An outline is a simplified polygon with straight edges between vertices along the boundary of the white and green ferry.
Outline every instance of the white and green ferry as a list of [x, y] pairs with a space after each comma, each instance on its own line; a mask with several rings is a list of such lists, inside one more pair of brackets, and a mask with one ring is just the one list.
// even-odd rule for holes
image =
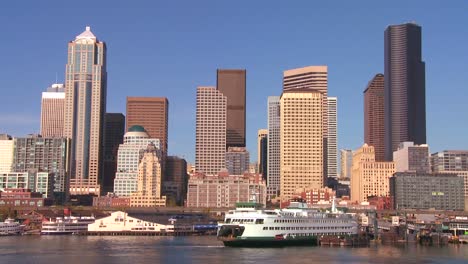
[[289, 207], [282, 209], [262, 209], [262, 205], [254, 202], [237, 203], [235, 210], [231, 210], [226, 213], [224, 222], [218, 224], [218, 239], [222, 241], [225, 246], [238, 247], [272, 247], [316, 245], [318, 240], [321, 236], [348, 236], [357, 235], [358, 231], [358, 226], [357, 219], [351, 215], [340, 212], [336, 209], [334, 201], [333, 202], [331, 211], [323, 212], [309, 208], [306, 203], [299, 201], [292, 201]]

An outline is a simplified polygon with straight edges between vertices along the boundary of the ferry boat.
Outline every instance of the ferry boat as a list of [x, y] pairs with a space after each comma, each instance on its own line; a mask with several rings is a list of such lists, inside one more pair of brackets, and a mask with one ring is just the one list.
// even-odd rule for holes
[[24, 225], [22, 225], [18, 222], [13, 219], [9, 218], [6, 218], [4, 222], [0, 222], [0, 234], [1, 236], [12, 235], [18, 235], [23, 233], [24, 229]]
[[58, 217], [54, 219], [50, 219], [42, 223], [41, 235], [65, 235], [74, 234], [79, 232], [88, 231], [88, 224], [94, 223], [95, 219], [93, 216], [89, 217], [82, 217], [66, 216], [64, 217]]
[[288, 208], [271, 210], [261, 209], [261, 204], [253, 202], [237, 203], [235, 210], [228, 211], [225, 216], [224, 222], [218, 224], [218, 240], [221, 240], [225, 246], [238, 247], [274, 247], [293, 246], [314, 245], [318, 245], [318, 239], [322, 236], [352, 236], [358, 234], [358, 223], [356, 218], [349, 214], [347, 214], [337, 211], [334, 200], [333, 201], [331, 212], [321, 212], [314, 209], [308, 208], [307, 204], [302, 201], [293, 201]]

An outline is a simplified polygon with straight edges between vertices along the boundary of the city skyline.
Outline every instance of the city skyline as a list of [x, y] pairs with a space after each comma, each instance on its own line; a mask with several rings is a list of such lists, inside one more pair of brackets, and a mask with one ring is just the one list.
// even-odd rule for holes
[[[329, 93], [340, 99], [339, 126], [339, 148], [355, 149], [364, 142], [361, 131], [363, 121], [361, 103], [362, 89], [375, 72], [383, 72], [383, 33], [387, 25], [400, 24], [414, 20], [423, 28], [423, 58], [426, 63], [426, 77], [427, 141], [433, 152], [449, 149], [467, 149], [468, 142], [463, 138], [467, 128], [446, 113], [459, 113], [462, 117], [468, 111], [462, 106], [466, 98], [462, 88], [467, 81], [456, 65], [466, 56], [466, 50], [457, 50], [459, 43], [464, 43], [463, 38], [454, 33], [464, 16], [446, 15], [457, 11], [449, 6], [438, 10], [446, 20], [437, 23], [429, 21], [435, 5], [428, 2], [427, 15], [416, 11], [416, 4], [410, 4], [406, 10], [401, 10], [400, 15], [389, 15], [381, 19], [374, 17], [373, 25], [360, 24], [359, 34], [366, 40], [365, 51], [330, 39], [330, 35], [324, 34], [324, 39], [302, 56], [305, 47], [312, 40], [306, 39], [305, 44], [294, 42], [282, 42], [281, 45], [298, 51], [285, 51], [278, 47], [265, 50], [259, 62], [255, 63], [247, 57], [256, 52], [262, 51], [262, 46], [247, 48], [243, 46], [235, 48], [235, 43], [223, 48], [207, 51], [197, 44], [188, 51], [182, 51], [183, 55], [192, 55], [201, 52], [205, 56], [212, 54], [215, 62], [204, 63], [201, 69], [194, 69], [193, 60], [188, 60], [189, 70], [184, 82], [176, 81], [173, 88], [163, 84], [174, 80], [170, 76], [177, 73], [176, 64], [153, 62], [156, 71], [161, 73], [154, 77], [147, 75], [143, 79], [138, 67], [134, 70], [135, 78], [121, 78], [122, 71], [129, 71], [137, 62], [126, 51], [127, 40], [121, 40], [119, 30], [130, 30], [129, 26], [118, 28], [98, 19], [85, 16], [63, 25], [55, 25], [56, 18], [27, 26], [38, 32], [30, 32], [31, 37], [44, 32], [52, 47], [42, 47], [40, 54], [26, 56], [28, 60], [21, 59], [10, 65], [11, 58], [7, 53], [6, 60], [8, 77], [1, 81], [0, 85], [9, 89], [23, 91], [19, 93], [14, 91], [6, 96], [8, 100], [0, 109], [4, 113], [0, 119], [0, 133], [7, 133], [16, 137], [38, 132], [40, 119], [40, 93], [50, 84], [57, 73], [60, 83], [64, 78], [63, 66], [66, 62], [66, 43], [86, 25], [90, 25], [98, 36], [106, 41], [111, 50], [108, 68], [109, 76], [107, 112], [125, 112], [124, 96], [166, 96], [171, 102], [169, 132], [170, 142], [169, 153], [183, 156], [190, 162], [194, 162], [195, 128], [195, 92], [198, 85], [214, 85], [216, 81], [213, 72], [218, 68], [243, 68], [250, 72], [247, 81], [247, 102], [249, 106], [247, 114], [247, 147], [252, 156], [256, 157], [256, 130], [266, 126], [266, 112], [267, 96], [281, 94], [281, 72], [285, 69], [324, 64], [329, 66]], [[204, 19], [196, 25], [202, 37], [211, 34], [216, 38], [224, 35], [215, 28], [198, 28], [208, 22]], [[27, 32], [22, 24], [16, 25], [13, 20], [6, 29], [7, 34], [11, 31]], [[350, 28], [338, 22], [352, 17], [346, 16], [337, 22], [333, 35], [342, 33]], [[25, 40], [24, 34], [18, 34], [5, 47], [10, 50], [12, 44], [22, 46], [19, 42]], [[142, 49], [149, 57], [162, 56], [166, 43], [161, 50]], [[296, 19], [313, 23], [315, 19], [299, 12]], [[281, 36], [281, 27], [279, 32], [266, 32], [265, 41]], [[12, 106], [11, 102], [17, 102], [21, 97], [25, 103], [25, 108], [20, 110]], [[218, 55], [228, 48], [235, 51], [224, 59]], [[36, 72], [29, 72], [30, 67], [47, 60], [47, 65], [35, 68]], [[149, 37], [143, 26], [137, 33], [145, 38]], [[16, 72], [21, 73], [27, 70], [28, 80], [18, 77]], [[358, 61], [354, 55], [349, 57], [341, 56], [346, 52], [361, 55]], [[454, 29], [444, 33], [444, 25], [454, 25]], [[358, 69], [350, 69], [350, 63], [360, 62]], [[188, 59], [176, 56], [175, 60], [183, 64]], [[231, 28], [235, 23], [230, 20], [222, 24]], [[29, 95], [36, 92], [37, 96], [24, 97], [25, 86]], [[313, 48], [322, 48], [324, 55], [317, 54]], [[270, 14], [261, 13], [270, 21], [275, 13]], [[244, 33], [252, 37], [257, 30]], [[346, 39], [356, 30], [341, 36]], [[443, 55], [436, 52], [441, 48], [445, 50]], [[286, 9], [286, 14], [299, 10]], [[253, 11], [259, 11], [259, 6], [253, 6]], [[222, 13], [230, 12], [221, 6]], [[339, 46], [346, 51], [335, 51]], [[238, 56], [243, 49], [247, 54]], [[164, 72], [159, 67], [168, 67]], [[156, 80], [155, 85], [147, 85]], [[131, 65], [122, 62], [129, 60]], [[173, 34], [171, 41], [177, 39]], [[130, 85], [132, 90], [124, 89]], [[448, 71], [446, 65], [452, 65]], [[157, 31], [163, 35], [168, 33]], [[16, 6], [6, 6], [12, 9]], [[450, 48], [443, 47], [450, 44]]]

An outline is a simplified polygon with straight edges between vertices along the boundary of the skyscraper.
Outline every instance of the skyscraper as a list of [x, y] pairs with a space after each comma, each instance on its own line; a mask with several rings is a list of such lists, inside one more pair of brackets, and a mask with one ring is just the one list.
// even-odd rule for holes
[[283, 92], [291, 91], [306, 92], [311, 92], [313, 91], [322, 93], [322, 129], [323, 141], [322, 139], [323, 153], [324, 157], [322, 158], [323, 168], [323, 176], [325, 180], [328, 176], [328, 166], [327, 162], [328, 158], [328, 138], [328, 109], [327, 105], [328, 101], [327, 99], [328, 83], [328, 66], [308, 66], [306, 67], [293, 69], [284, 71], [283, 76]]
[[263, 175], [262, 176], [265, 181], [267, 180], [267, 165], [268, 157], [267, 159], [268, 138], [268, 130], [266, 129], [260, 129], [259, 131], [258, 129], [257, 142], [257, 154], [258, 172]]
[[280, 157], [281, 162], [280, 171], [281, 178], [280, 183], [280, 189], [281, 197], [285, 199], [291, 198], [295, 193], [297, 189], [307, 187], [321, 189], [324, 185], [324, 171], [323, 162], [324, 158], [323, 137], [323, 93], [316, 91], [297, 91], [283, 92], [280, 101], [281, 104], [280, 145], [281, 152]]
[[64, 136], [71, 139], [71, 167], [70, 194], [100, 194], [100, 189], [98, 179], [102, 172], [102, 156], [104, 115], [106, 107], [107, 81], [106, 62], [106, 47], [105, 43], [98, 40], [95, 35], [91, 32], [90, 27], [86, 27], [85, 31], [76, 37], [74, 41], [69, 42], [68, 47], [68, 64], [66, 65], [65, 84], [65, 99]]
[[226, 124], [227, 98], [218, 90], [214, 87], [198, 87], [197, 90], [196, 117], [196, 142], [195, 165], [195, 171], [208, 175], [217, 175], [219, 171], [226, 168]]
[[230, 175], [243, 175], [244, 173], [249, 171], [250, 157], [250, 155], [248, 151], [243, 147], [229, 147], [227, 152], [226, 153], [226, 168], [228, 171]]
[[8, 173], [12, 171], [13, 160], [14, 152], [14, 141], [10, 135], [4, 134], [0, 134], [0, 173]]
[[280, 152], [281, 154], [280, 145], [280, 123], [281, 125], [280, 116], [280, 96], [269, 96], [268, 99], [268, 132], [268, 136], [267, 159], [268, 157], [267, 166], [267, 193], [268, 197], [275, 196], [279, 196], [280, 184]]
[[188, 178], [187, 169], [187, 164], [186, 160], [176, 156], [168, 156], [166, 162], [166, 173], [163, 178], [163, 193], [167, 198], [169, 200], [174, 201], [178, 205], [184, 205], [184, 200], [186, 199], [187, 191]]
[[364, 141], [369, 145], [374, 147], [375, 151], [375, 157], [376, 161], [385, 161], [385, 124], [384, 120], [385, 118], [384, 95], [384, 75], [379, 73], [374, 76], [372, 80], [368, 84], [364, 92]]
[[135, 125], [143, 126], [150, 137], [159, 139], [161, 142], [161, 147], [164, 161], [167, 154], [168, 140], [168, 115], [169, 103], [167, 98], [163, 97], [127, 97], [126, 115], [127, 119], [126, 128], [126, 132], [130, 128]]
[[385, 38], [384, 42], [385, 48], [384, 56], [385, 60], [385, 79], [384, 83], [385, 101], [385, 158], [391, 161], [393, 153], [401, 142], [410, 141], [418, 145], [426, 143], [425, 80], [425, 64], [422, 60], [421, 33], [421, 27], [413, 22], [399, 25], [390, 25], [385, 31]]
[[41, 110], [41, 114], [40, 135], [47, 138], [54, 137], [63, 137], [64, 127], [64, 112], [65, 90], [63, 84], [52, 84], [52, 86], [47, 89], [47, 91], [42, 93]]
[[246, 130], [246, 69], [217, 69], [217, 88], [227, 99], [227, 115], [226, 149], [229, 147], [246, 147], [246, 142], [245, 138]]
[[351, 176], [351, 172], [353, 156], [353, 151], [351, 150], [346, 149], [342, 149], [340, 150], [341, 170], [340, 177], [343, 178], [348, 178], [348, 180]]
[[116, 171], [117, 163], [117, 157], [119, 145], [123, 143], [124, 132], [125, 128], [125, 116], [120, 113], [106, 113], [104, 120], [105, 124], [104, 127], [104, 169], [102, 183], [102, 193], [105, 194], [113, 191], [114, 181]]
[[328, 124], [327, 153], [327, 173], [328, 177], [334, 177], [334, 178], [338, 177], [337, 158], [338, 160], [337, 137], [337, 97], [327, 97], [328, 111]]

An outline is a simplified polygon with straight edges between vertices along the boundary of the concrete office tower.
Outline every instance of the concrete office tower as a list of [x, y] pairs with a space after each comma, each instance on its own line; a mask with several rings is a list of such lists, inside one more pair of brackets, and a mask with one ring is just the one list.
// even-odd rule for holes
[[127, 131], [133, 126], [138, 125], [143, 126], [150, 137], [159, 139], [161, 142], [161, 149], [163, 153], [163, 159], [167, 156], [168, 138], [168, 115], [169, 103], [167, 98], [163, 97], [127, 97], [126, 130]]
[[429, 173], [431, 172], [430, 159], [429, 148], [427, 144], [420, 145], [416, 145], [412, 142], [401, 142], [397, 150], [393, 154], [393, 160], [395, 164], [396, 172], [408, 172]]
[[412, 172], [397, 172], [390, 180], [391, 195], [395, 209], [399, 210], [404, 209], [429, 209], [433, 208], [436, 210], [452, 210], [461, 211], [465, 209], [465, 200], [463, 184], [463, 178], [456, 175], [451, 174]]
[[280, 96], [269, 96], [268, 99], [268, 133], [267, 162], [267, 195], [270, 199], [272, 196], [279, 197], [280, 183], [280, 161], [280, 151], [281, 153], [280, 144], [280, 123], [281, 125], [280, 116]]
[[362, 147], [354, 151], [353, 155], [351, 179], [350, 183], [351, 195], [351, 201], [356, 202], [366, 202], [369, 196], [389, 196], [389, 179], [395, 172], [395, 166], [394, 162], [379, 162], [375, 161], [375, 152], [374, 147], [364, 144]]
[[166, 173], [163, 178], [163, 195], [165, 195], [168, 200], [174, 201], [176, 205], [183, 206], [186, 198], [187, 190], [188, 179], [187, 168], [187, 164], [186, 160], [176, 156], [168, 156], [166, 162]]
[[327, 153], [327, 173], [328, 177], [334, 177], [334, 178], [338, 177], [338, 170], [337, 161], [338, 157], [337, 140], [337, 97], [327, 97], [328, 111], [327, 110], [328, 117], [328, 124]]
[[135, 207], [149, 207], [166, 206], [166, 197], [161, 195], [162, 185], [161, 154], [160, 148], [151, 143], [145, 149], [140, 151], [140, 161], [138, 167], [138, 178], [137, 191], [130, 199], [130, 206]]
[[321, 92], [313, 91], [293, 91], [289, 92], [283, 92], [281, 99], [281, 121], [280, 128], [281, 170], [280, 191], [282, 199], [288, 199], [292, 197], [298, 188], [315, 188], [319, 189], [324, 186], [323, 147], [323, 95]]
[[125, 128], [125, 116], [120, 113], [106, 113], [104, 120], [104, 171], [102, 181], [102, 194], [106, 194], [113, 191], [114, 182], [117, 165], [117, 156], [119, 145], [123, 143], [123, 140]]
[[263, 178], [266, 182], [268, 173], [267, 172], [267, 166], [268, 158], [267, 154], [268, 144], [268, 130], [266, 129], [260, 129], [259, 131], [258, 129], [257, 142], [257, 157], [258, 169], [258, 173], [262, 174]]
[[226, 150], [230, 147], [246, 147], [246, 141], [245, 137], [246, 133], [246, 69], [217, 69], [217, 88], [227, 99], [227, 112], [226, 119], [227, 117], [226, 134]]
[[49, 173], [53, 178], [53, 183], [50, 187], [52, 188], [56, 200], [63, 203], [68, 199], [69, 189], [69, 165], [70, 139], [66, 138], [47, 138], [36, 135], [31, 135], [27, 137], [15, 138], [14, 141], [14, 146], [13, 171], [18, 172], [24, 172], [33, 171], [43, 173]]
[[46, 92], [42, 92], [41, 111], [41, 115], [40, 134], [44, 137], [50, 138], [57, 137], [63, 137], [64, 127], [64, 113], [65, 93], [64, 84], [52, 84], [52, 86], [48, 88]]
[[249, 152], [243, 147], [229, 147], [227, 152], [226, 153], [226, 167], [230, 175], [242, 175], [249, 172], [250, 158]]
[[368, 83], [367, 87], [364, 91], [364, 141], [369, 145], [374, 147], [375, 151], [375, 157], [376, 161], [385, 161], [385, 125], [384, 88], [384, 75], [379, 73], [374, 76], [372, 80]]
[[197, 94], [196, 117], [196, 142], [195, 165], [196, 172], [204, 173], [206, 175], [216, 175], [221, 170], [226, 168], [226, 121], [227, 99], [221, 92], [214, 87], [197, 87]]
[[431, 154], [431, 163], [433, 172], [452, 171], [468, 171], [468, 150], [447, 150]]
[[385, 103], [385, 157], [389, 162], [392, 158], [393, 153], [398, 147], [399, 143], [410, 141], [418, 145], [422, 144], [426, 144], [426, 118], [425, 95], [425, 64], [422, 60], [421, 29], [419, 25], [412, 23], [408, 23], [400, 25], [390, 25], [385, 31], [385, 38], [384, 42], [385, 50], [384, 54], [385, 62], [385, 79], [384, 83]]
[[150, 143], [159, 148], [160, 144], [160, 139], [150, 138], [143, 127], [137, 125], [129, 128], [129, 130], [124, 136], [123, 144], [119, 145], [117, 160], [117, 170], [114, 181], [114, 193], [118, 196], [129, 196], [137, 191], [137, 183], [139, 159], [140, 151], [145, 149]]
[[0, 134], [0, 173], [7, 173], [12, 171], [13, 160], [14, 150], [14, 142], [11, 136], [10, 136], [6, 134]]
[[322, 93], [322, 128], [323, 144], [322, 142], [323, 149], [322, 153], [324, 155], [322, 159], [323, 167], [323, 172], [324, 182], [328, 176], [328, 163], [327, 165], [328, 157], [328, 118], [328, 102], [327, 98], [328, 82], [328, 66], [309, 66], [301, 68], [293, 69], [284, 71], [283, 76], [283, 91], [285, 92], [289, 91], [310, 92], [314, 91]]
[[340, 151], [340, 161], [341, 167], [340, 178], [348, 178], [348, 180], [351, 176], [352, 161], [353, 157], [353, 152], [352, 150], [342, 149]]
[[104, 115], [106, 107], [107, 81], [106, 62], [106, 44], [98, 40], [87, 26], [85, 31], [68, 44], [68, 62], [66, 66], [65, 83], [65, 105], [64, 128], [64, 137], [71, 138], [71, 150], [70, 169], [71, 173], [70, 186], [70, 194], [100, 194], [100, 188], [98, 180], [102, 172], [102, 156]]

